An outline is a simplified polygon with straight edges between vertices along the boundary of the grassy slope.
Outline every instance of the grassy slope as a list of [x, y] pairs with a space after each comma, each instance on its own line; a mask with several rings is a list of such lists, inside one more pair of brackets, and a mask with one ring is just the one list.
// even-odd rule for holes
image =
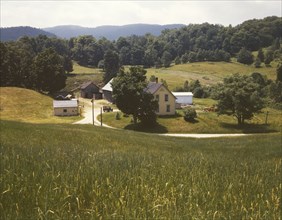
[[92, 81], [96, 83], [97, 85], [101, 83], [103, 74], [101, 69], [86, 67], [81, 66], [74, 62], [73, 65], [73, 72], [68, 75], [66, 82], [66, 87], [63, 89], [66, 91], [71, 91], [71, 90], [76, 88], [85, 82]]
[[39, 123], [71, 123], [81, 118], [77, 116], [75, 117], [58, 117], [53, 115], [53, 99], [49, 97], [39, 93], [32, 90], [25, 89], [21, 88], [9, 87], [0, 87], [0, 101], [1, 105], [0, 114], [0, 118], [3, 120], [9, 120], [26, 122]]
[[110, 130], [91, 126], [67, 125], [39, 125], [0, 121], [1, 130], [0, 191], [0, 219], [92, 219], [104, 218], [109, 219], [118, 218], [135, 219], [279, 219], [281, 215], [281, 169], [282, 165], [281, 138], [279, 134], [262, 135], [237, 138], [199, 139], [189, 139], [162, 137], [127, 131]]
[[147, 70], [148, 78], [152, 75], [156, 76], [167, 81], [168, 85], [171, 90], [178, 86], [183, 86], [185, 79], [189, 81], [198, 79], [203, 85], [213, 85], [217, 83], [222, 81], [225, 77], [229, 76], [235, 73], [244, 74], [250, 74], [254, 72], [259, 72], [267, 76], [268, 79], [276, 79], [276, 65], [274, 62], [271, 67], [266, 67], [256, 68], [251, 65], [245, 65], [235, 62], [225, 63], [227, 62], [196, 62], [196, 63], [176, 65], [172, 66], [169, 68], [156, 69], [152, 68]]
[[[233, 61], [228, 63], [224, 62], [199, 62], [188, 64], [183, 64], [171, 66], [170, 68], [163, 68], [159, 69], [151, 68], [147, 69], [148, 80], [152, 74], [158, 77], [167, 81], [168, 85], [171, 90], [178, 86], [183, 86], [185, 79], [189, 81], [198, 79], [204, 85], [213, 85], [223, 80], [223, 78], [231, 75], [235, 73], [246, 74], [250, 74], [254, 72], [259, 72], [267, 76], [268, 79], [276, 79], [276, 69], [277, 63], [273, 62], [271, 67], [265, 67], [263, 64], [261, 68], [256, 68], [252, 65], [244, 65]], [[75, 61], [73, 66], [74, 70], [67, 79], [67, 83], [66, 90], [70, 90], [75, 88], [84, 82], [89, 81], [93, 81], [99, 85], [102, 81], [103, 73], [101, 69], [79, 66]], [[128, 69], [128, 65], [124, 68]]]

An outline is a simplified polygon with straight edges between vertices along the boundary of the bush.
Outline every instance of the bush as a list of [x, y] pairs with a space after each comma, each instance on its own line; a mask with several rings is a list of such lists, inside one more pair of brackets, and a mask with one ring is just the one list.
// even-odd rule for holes
[[116, 120], [120, 120], [121, 118], [120, 112], [117, 112], [116, 115], [115, 119], [116, 117]]
[[196, 109], [191, 108], [189, 108], [185, 110], [184, 113], [184, 120], [190, 122], [196, 121], [195, 120], [196, 117], [197, 119], [197, 114], [195, 110]]

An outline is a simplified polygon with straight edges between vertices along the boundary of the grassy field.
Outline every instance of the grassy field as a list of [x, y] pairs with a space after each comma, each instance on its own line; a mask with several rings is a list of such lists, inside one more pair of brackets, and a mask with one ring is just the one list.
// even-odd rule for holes
[[102, 86], [101, 81], [102, 83], [103, 73], [101, 69], [86, 67], [78, 65], [76, 62], [73, 62], [73, 72], [69, 74], [68, 75], [66, 82], [66, 87], [63, 89], [66, 91], [70, 91], [78, 87], [82, 84], [86, 82], [91, 81], [97, 84]]
[[86, 75], [84, 74], [97, 75], [102, 74], [102, 69], [95, 68], [89, 67], [85, 67], [78, 64], [77, 62], [73, 61], [73, 70], [72, 74], [82, 74]]
[[[203, 112], [204, 107], [209, 107], [217, 103], [215, 100], [209, 99], [200, 99], [194, 98], [194, 104], [193, 108], [195, 108], [197, 112], [197, 118], [195, 123], [186, 122], [183, 118], [183, 111], [179, 110], [177, 115], [175, 116], [158, 117], [157, 121], [158, 125], [154, 127], [146, 128], [141, 127], [139, 124], [136, 127], [132, 122], [132, 117], [125, 117], [121, 114], [121, 119], [116, 121], [116, 113], [103, 113], [103, 121], [104, 123], [113, 127], [122, 128], [133, 130], [157, 133], [250, 133], [273, 132], [282, 132], [282, 116], [281, 111], [275, 109], [267, 108], [263, 109], [262, 113], [258, 114], [251, 120], [247, 121], [247, 124], [243, 126], [237, 126], [237, 122], [236, 118], [229, 116], [224, 115], [218, 116], [216, 112]], [[268, 111], [267, 125], [265, 125], [266, 113]]]
[[[185, 81], [198, 80], [200, 81], [202, 85], [212, 85], [216, 84], [221, 81], [226, 77], [231, 75], [235, 73], [246, 74], [250, 74], [254, 72], [259, 72], [268, 77], [267, 78], [272, 80], [276, 79], [276, 71], [277, 63], [273, 62], [270, 67], [265, 67], [263, 64], [261, 68], [256, 68], [252, 65], [244, 65], [233, 61], [228, 63], [226, 62], [199, 62], [187, 64], [174, 65], [168, 68], [162, 68], [158, 69], [152, 68], [147, 69], [147, 74], [148, 80], [152, 74], [159, 78], [159, 80], [163, 79], [166, 80], [170, 90], [180, 86], [182, 87]], [[75, 61], [73, 65], [74, 70], [67, 78], [66, 86], [65, 90], [71, 90], [82, 84], [83, 82], [92, 81], [102, 86], [102, 81], [103, 73], [101, 69], [80, 66]], [[125, 68], [126, 69], [130, 68], [127, 65]]]
[[172, 138], [128, 131], [121, 131], [84, 125], [47, 125], [0, 121], [1, 130], [0, 163], [0, 219], [7, 219], [188, 219], [281, 219], [281, 171], [282, 163], [281, 140], [280, 134], [260, 135], [236, 138], [199, 139]]
[[251, 65], [245, 65], [235, 62], [225, 63], [227, 62], [196, 62], [196, 63], [176, 65], [166, 68], [157, 69], [153, 68], [147, 69], [148, 80], [152, 74], [160, 79], [164, 79], [167, 82], [169, 89], [173, 90], [175, 87], [180, 86], [182, 87], [185, 81], [198, 80], [200, 81], [202, 85], [212, 85], [216, 84], [221, 81], [226, 77], [231, 75], [235, 73], [246, 74], [250, 74], [254, 72], [258, 72], [266, 75], [268, 79], [276, 80], [276, 68], [277, 64], [273, 63], [271, 67], [266, 67], [256, 68]]
[[0, 120], [9, 120], [25, 122], [40, 123], [71, 123], [82, 118], [78, 116], [66, 117], [59, 117], [53, 115], [53, 99], [47, 96], [31, 90], [21, 88], [9, 87], [0, 87], [0, 105], [1, 103], [0, 112]]

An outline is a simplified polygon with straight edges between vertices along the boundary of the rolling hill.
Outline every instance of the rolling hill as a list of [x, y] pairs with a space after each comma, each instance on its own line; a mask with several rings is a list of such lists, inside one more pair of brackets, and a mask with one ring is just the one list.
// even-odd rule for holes
[[22, 88], [12, 87], [0, 87], [0, 101], [1, 105], [0, 110], [0, 116], [1, 120], [7, 120], [24, 122], [35, 123], [71, 123], [79, 119], [79, 117], [57, 117], [53, 115], [53, 99], [48, 96], [44, 95], [32, 90]]
[[107, 26], [109, 25], [94, 27], [96, 28], [90, 28], [78, 26], [70, 25], [65, 25], [46, 28], [42, 29], [52, 33], [59, 37], [63, 38], [67, 38], [76, 37], [80, 35], [92, 35], [96, 38], [100, 38], [104, 37], [110, 40], [115, 40], [122, 36], [138, 35], [140, 36], [149, 33], [156, 36], [160, 35], [162, 30], [169, 29], [179, 28], [185, 26], [182, 24], [158, 25], [148, 24], [128, 24], [130, 25], [116, 26]]
[[18, 27], [14, 27], [2, 28], [0, 30], [0, 40], [3, 41], [14, 41], [23, 36], [35, 37], [39, 35], [45, 35], [49, 37], [56, 37], [56, 35], [48, 32], [41, 29], [31, 27], [27, 26], [22, 26]]

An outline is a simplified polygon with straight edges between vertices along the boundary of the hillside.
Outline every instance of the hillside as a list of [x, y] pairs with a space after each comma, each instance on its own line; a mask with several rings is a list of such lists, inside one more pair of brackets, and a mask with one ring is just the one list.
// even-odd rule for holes
[[0, 87], [0, 101], [1, 105], [0, 110], [0, 116], [1, 120], [8, 120], [25, 122], [38, 123], [70, 123], [80, 119], [77, 117], [59, 117], [53, 116], [53, 99], [49, 97], [39, 93], [32, 90], [20, 88], [12, 87]]
[[31, 27], [25, 26], [27, 27], [22, 27], [14, 27], [4, 28], [0, 28], [0, 40], [3, 41], [14, 41], [24, 36], [35, 37], [39, 35], [45, 35], [49, 37], [54, 37], [57, 35], [48, 32], [41, 29]]
[[1, 195], [0, 219], [112, 219], [225, 219], [259, 219], [263, 216], [273, 219], [279, 219], [281, 212], [281, 163], [282, 159], [281, 144], [281, 136], [277, 134], [260, 135], [244, 137], [209, 139], [198, 139], [172, 138], [127, 131], [113, 130], [85, 125], [40, 125], [14, 122], [0, 121], [1, 157], [0, 163], [1, 183], [0, 189]]
[[124, 37], [134, 35], [142, 36], [148, 33], [156, 36], [160, 35], [163, 30], [168, 29], [173, 29], [182, 27], [185, 25], [179, 24], [162, 25], [142, 24], [129, 24], [131, 25], [113, 26], [108, 25], [100, 26], [93, 28], [84, 27], [71, 25], [66, 25], [44, 28], [44, 30], [53, 33], [59, 37], [68, 39], [72, 37], [76, 37], [82, 35], [92, 35], [96, 38], [100, 38], [104, 37], [110, 40], [115, 40], [122, 36]]

